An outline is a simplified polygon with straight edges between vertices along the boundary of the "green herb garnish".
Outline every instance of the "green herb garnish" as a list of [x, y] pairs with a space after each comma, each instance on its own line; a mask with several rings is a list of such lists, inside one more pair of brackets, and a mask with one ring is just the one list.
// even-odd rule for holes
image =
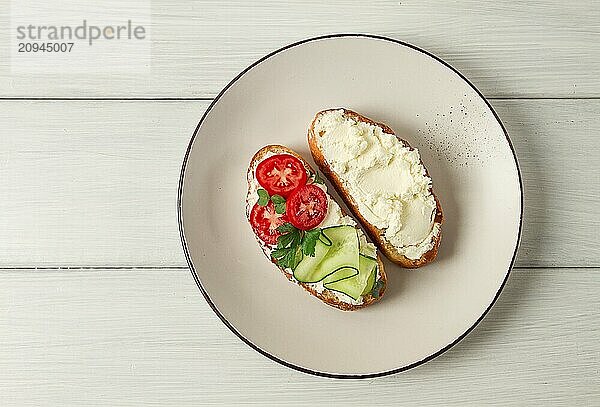
[[271, 201], [274, 203], [275, 211], [277, 214], [281, 214], [285, 213], [286, 209], [286, 199], [281, 196], [276, 194], [271, 197]]
[[295, 269], [302, 259], [302, 255], [299, 246], [283, 249], [278, 249], [273, 252], [273, 255], [276, 259], [278, 265], [285, 268]]
[[295, 231], [291, 231], [278, 237], [277, 242], [277, 248], [286, 248], [292, 246], [297, 246], [301, 243], [302, 237], [301, 232], [297, 229], [293, 230]]
[[315, 249], [316, 243], [321, 233], [321, 230], [317, 228], [318, 229], [313, 229], [305, 232], [301, 243], [302, 249], [303, 254], [307, 256], [314, 257], [315, 255]]
[[303, 255], [313, 257], [315, 256], [315, 249], [316, 243], [322, 231], [318, 228], [307, 231], [303, 231], [295, 227], [290, 223], [285, 223], [276, 229], [283, 234], [277, 238], [277, 248], [270, 254], [280, 267], [295, 269], [298, 264], [302, 259]]
[[314, 179], [314, 183], [323, 184], [324, 184], [324, 179], [322, 178], [321, 177], [318, 172], [315, 172]]
[[258, 197], [259, 195], [258, 205], [262, 206], [266, 206], [268, 203], [270, 199], [268, 192], [264, 189], [261, 188], [257, 190]]
[[294, 227], [291, 223], [285, 223], [277, 228], [278, 231], [283, 234], [295, 231], [299, 231], [298, 229]]
[[300, 248], [302, 238], [302, 234], [300, 230], [293, 227], [293, 225], [287, 223], [277, 228], [281, 233], [284, 229], [288, 232], [278, 237], [277, 248], [271, 254], [279, 266], [286, 268], [294, 269], [301, 260], [302, 258], [302, 254]]
[[371, 292], [371, 295], [375, 298], [379, 298], [380, 296], [380, 291], [383, 286], [383, 282], [384, 281], [380, 280], [376, 282]]
[[284, 203], [287, 201], [281, 196], [276, 194], [272, 196], [271, 199], [275, 205], [276, 204]]

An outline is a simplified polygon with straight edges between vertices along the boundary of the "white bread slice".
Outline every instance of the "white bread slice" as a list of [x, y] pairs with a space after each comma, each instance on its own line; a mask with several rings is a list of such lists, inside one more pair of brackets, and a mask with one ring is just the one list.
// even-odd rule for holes
[[[385, 133], [391, 134], [395, 134], [391, 128], [384, 124], [376, 122], [353, 111], [341, 108], [337, 109], [328, 109], [317, 113], [308, 130], [308, 142], [313, 159], [319, 168], [331, 182], [352, 213], [359, 221], [371, 239], [389, 260], [406, 268], [418, 268], [434, 260], [437, 254], [441, 238], [441, 225], [443, 222], [443, 215], [441, 206], [439, 201], [431, 188], [430, 190], [436, 202], [436, 208], [434, 218], [434, 224], [439, 224], [440, 230], [438, 234], [433, 237], [433, 246], [418, 259], [410, 259], [406, 257], [393, 245], [387, 241], [384, 235], [385, 230], [376, 227], [365, 219], [359, 210], [355, 199], [351, 196], [337, 173], [333, 171], [323, 154], [319, 146], [317, 138], [322, 136], [314, 131], [315, 123], [319, 116], [327, 112], [332, 111], [342, 110], [344, 117], [376, 126], [380, 127]], [[412, 149], [406, 141], [397, 137], [400, 142], [405, 146]], [[425, 169], [427, 176], [429, 175]]]
[[[325, 288], [321, 291], [316, 289], [315, 284], [302, 283], [295, 280], [290, 270], [279, 267], [270, 256], [269, 248], [256, 236], [257, 241], [266, 256], [279, 268], [289, 281], [294, 282], [302, 287], [311, 294], [330, 306], [346, 311], [353, 311], [370, 305], [378, 301], [382, 298], [386, 288], [387, 280], [383, 263], [379, 255], [377, 257], [379, 281], [383, 281], [377, 297], [370, 294], [363, 296], [361, 304], [355, 304], [341, 300], [340, 295]], [[246, 198], [246, 215], [249, 222], [251, 209], [257, 201], [257, 197], [254, 190], [253, 185], [255, 185], [255, 169], [258, 164], [269, 156], [276, 154], [289, 154], [299, 159], [304, 165], [310, 178], [315, 172], [311, 166], [298, 154], [292, 150], [284, 146], [278, 145], [267, 145], [258, 151], [252, 158], [247, 172], [248, 188], [248, 194]]]

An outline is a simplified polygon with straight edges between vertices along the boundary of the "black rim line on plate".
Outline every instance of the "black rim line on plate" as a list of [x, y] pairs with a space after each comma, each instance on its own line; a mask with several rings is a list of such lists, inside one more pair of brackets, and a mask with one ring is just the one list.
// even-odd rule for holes
[[[212, 101], [200, 120], [187, 147], [180, 174], [177, 203], [178, 221], [180, 236], [188, 266], [197, 285], [205, 299], [213, 311], [227, 327], [240, 339], [254, 350], [274, 361], [289, 368], [305, 373], [322, 377], [342, 379], [364, 379], [380, 377], [405, 371], [425, 363], [444, 353], [466, 337], [485, 317], [496, 302], [505, 286], [515, 261], [521, 237], [523, 218], [523, 194], [522, 177], [515, 150], [505, 127], [496, 112], [488, 101], [483, 95], [465, 76], [442, 59], [427, 51], [411, 44], [398, 40], [380, 35], [348, 33], [349, 34], [333, 34], [314, 37], [306, 39], [287, 45], [272, 52], [256, 61], [246, 68], [227, 84]], [[257, 346], [235, 329], [217, 308], [202, 285], [191, 260], [184, 233], [182, 214], [182, 199], [185, 170], [191, 149], [202, 124], [214, 106], [229, 88], [251, 69], [275, 55], [286, 50], [309, 42], [333, 38], [342, 38], [345, 37], [352, 37], [376, 39], [390, 42], [413, 49], [430, 57], [442, 64], [456, 74], [472, 88], [485, 103], [490, 110], [501, 127], [512, 153], [517, 172], [519, 184], [520, 200], [519, 228], [514, 251], [510, 264], [503, 281], [490, 304], [474, 324], [455, 340], [438, 351], [421, 360], [406, 366], [378, 373], [364, 374], [339, 374], [320, 372], [292, 364], [269, 353]]]

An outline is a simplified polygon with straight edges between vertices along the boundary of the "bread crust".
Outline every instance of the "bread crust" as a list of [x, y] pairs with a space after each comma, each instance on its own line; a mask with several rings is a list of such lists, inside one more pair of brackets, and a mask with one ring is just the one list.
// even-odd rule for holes
[[[270, 256], [266, 247], [255, 234], [256, 239], [264, 253], [285, 276], [288, 280], [301, 286], [312, 295], [318, 298], [326, 304], [344, 311], [354, 311], [368, 306], [378, 301], [383, 297], [387, 284], [387, 279], [381, 257], [377, 253], [377, 262], [379, 269], [380, 280], [383, 284], [379, 291], [379, 296], [375, 297], [370, 294], [363, 296], [363, 303], [358, 305], [350, 304], [339, 300], [336, 296], [334, 292], [325, 288], [321, 293], [306, 283], [297, 282], [293, 277], [293, 274], [278, 266]], [[257, 164], [265, 159], [268, 154], [289, 154], [299, 159], [304, 165], [309, 174], [314, 174], [315, 170], [298, 154], [292, 150], [282, 145], [267, 145], [259, 150], [252, 158], [247, 172], [248, 188], [250, 192], [250, 187], [255, 178], [254, 170]], [[247, 196], [246, 215], [249, 222], [250, 219], [250, 201], [253, 197]], [[345, 215], [343, 208], [342, 211]]]
[[[314, 132], [314, 126], [317, 119], [320, 115], [330, 111], [342, 110], [345, 117], [380, 127], [387, 133], [395, 135], [394, 131], [385, 124], [376, 122], [353, 111], [343, 108], [336, 109], [328, 109], [317, 113], [308, 130], [308, 142], [313, 159], [319, 168], [331, 182], [334, 187], [349, 209], [358, 220], [371, 239], [388, 259], [397, 264], [405, 268], [418, 268], [431, 262], [436, 258], [438, 251], [442, 233], [441, 229], [437, 236], [434, 240], [432, 249], [423, 254], [419, 259], [410, 259], [399, 253], [398, 249], [386, 240], [384, 236], [384, 230], [376, 227], [366, 220], [358, 209], [358, 205], [343, 184], [338, 176], [331, 168], [325, 159], [318, 145], [317, 139], [318, 135]], [[442, 224], [444, 219], [441, 205], [437, 197], [433, 191], [433, 187], [429, 188], [436, 202], [436, 211], [434, 219], [434, 223]], [[413, 149], [408, 142], [400, 138], [396, 135], [399, 141], [408, 148]], [[424, 167], [429, 177], [426, 167]]]

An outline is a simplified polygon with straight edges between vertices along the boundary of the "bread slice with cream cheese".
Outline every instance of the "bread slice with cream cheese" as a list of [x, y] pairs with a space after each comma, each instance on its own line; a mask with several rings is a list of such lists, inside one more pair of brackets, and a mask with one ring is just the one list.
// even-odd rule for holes
[[384, 124], [376, 122], [353, 111], [341, 108], [325, 110], [317, 113], [308, 130], [308, 143], [315, 162], [323, 173], [331, 182], [354, 216], [358, 219], [371, 239], [390, 260], [406, 268], [418, 268], [434, 260], [437, 254], [441, 238], [441, 228], [443, 217], [441, 205], [434, 193], [431, 180], [417, 150], [412, 148], [406, 141], [397, 137], [391, 128]]

